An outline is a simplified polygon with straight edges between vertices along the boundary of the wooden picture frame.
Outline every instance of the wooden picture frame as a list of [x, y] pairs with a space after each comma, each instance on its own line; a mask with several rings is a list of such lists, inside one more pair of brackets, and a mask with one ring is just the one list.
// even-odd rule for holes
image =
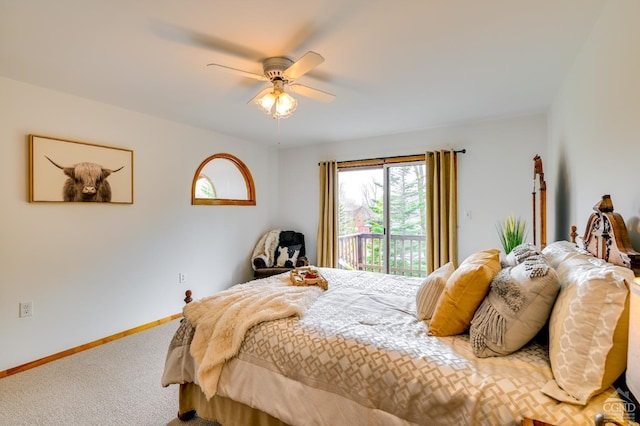
[[120, 204], [133, 204], [133, 150], [31, 134], [29, 138], [29, 202], [51, 202], [55, 203], [74, 202], [96, 202]]

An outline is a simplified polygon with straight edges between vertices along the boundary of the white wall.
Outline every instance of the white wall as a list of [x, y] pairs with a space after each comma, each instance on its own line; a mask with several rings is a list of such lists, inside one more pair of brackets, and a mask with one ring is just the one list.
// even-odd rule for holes
[[[546, 159], [547, 133], [547, 120], [546, 113], [500, 120], [476, 123], [339, 143], [284, 149], [279, 150], [279, 182], [280, 194], [279, 211], [275, 225], [279, 227], [296, 229], [304, 233], [309, 257], [314, 263], [316, 255], [318, 212], [318, 161], [335, 159], [339, 161], [400, 155], [419, 154], [429, 150], [454, 148], [467, 150], [467, 154], [461, 154], [458, 161], [459, 173], [459, 260], [478, 250], [493, 247], [501, 248], [497, 235], [496, 224], [512, 212], [531, 223], [531, 194], [533, 183], [533, 158], [537, 153]], [[471, 219], [466, 219], [464, 214], [467, 210], [471, 212]]]
[[[273, 148], [178, 124], [6, 79], [0, 78], [0, 245], [0, 371], [180, 312], [184, 290], [190, 288], [198, 298], [251, 278], [250, 256], [255, 242], [269, 227], [270, 218], [275, 212], [277, 156]], [[135, 203], [131, 205], [28, 203], [28, 137], [30, 133], [132, 149], [134, 154]], [[202, 160], [216, 152], [228, 152], [242, 159], [252, 172], [257, 189], [257, 206], [190, 206], [190, 191], [193, 175]], [[18, 319], [18, 303], [33, 300], [34, 316]], [[178, 272], [186, 273], [187, 283], [178, 285]]]
[[639, 228], [640, 214], [640, 190], [638, 185], [640, 152], [640, 0], [614, 0], [608, 2], [566, 79], [554, 102], [549, 115], [549, 152], [553, 162], [548, 170], [550, 181], [556, 183], [550, 193], [551, 208], [557, 219], [555, 229], [562, 229], [568, 224], [576, 224], [580, 234], [584, 233], [589, 212], [603, 194], [610, 194], [616, 209], [632, 227], [631, 237], [636, 250], [640, 250]]

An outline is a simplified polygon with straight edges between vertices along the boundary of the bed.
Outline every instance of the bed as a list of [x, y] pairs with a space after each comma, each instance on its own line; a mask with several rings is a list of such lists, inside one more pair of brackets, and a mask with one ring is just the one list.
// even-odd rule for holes
[[[633, 251], [621, 217], [615, 212], [607, 195], [595, 207], [581, 242], [557, 241], [541, 250], [526, 244], [514, 255], [500, 257], [498, 268], [481, 268], [466, 276], [463, 270], [478, 259], [496, 258], [494, 249], [472, 255], [452, 271], [441, 268], [426, 279], [357, 271], [317, 268], [329, 286], [326, 291], [317, 286], [292, 286], [288, 273], [237, 285], [217, 294], [186, 304], [184, 318], [169, 346], [162, 385], [180, 385], [178, 418], [185, 420], [195, 416], [228, 425], [403, 425], [423, 424], [516, 425], [531, 418], [549, 424], [592, 424], [598, 415], [621, 423], [634, 420], [629, 396], [616, 380], [626, 368], [629, 300], [629, 286], [640, 269], [640, 254]], [[514, 304], [508, 304], [509, 314], [499, 315], [499, 291], [510, 292], [499, 286], [497, 276], [515, 277], [515, 271], [523, 272], [525, 288], [536, 288], [535, 304], [517, 293], [519, 315], [513, 315]], [[472, 308], [446, 304], [452, 277], [473, 277], [465, 291], [479, 291], [480, 299]], [[428, 321], [419, 319], [426, 305], [417, 296], [426, 293], [433, 293], [426, 304], [432, 315]], [[543, 290], [541, 276], [550, 282], [557, 277], [555, 290]], [[438, 292], [425, 285], [428, 279], [440, 285]], [[451, 317], [471, 308], [466, 320]], [[489, 278], [485, 287], [476, 284]]]

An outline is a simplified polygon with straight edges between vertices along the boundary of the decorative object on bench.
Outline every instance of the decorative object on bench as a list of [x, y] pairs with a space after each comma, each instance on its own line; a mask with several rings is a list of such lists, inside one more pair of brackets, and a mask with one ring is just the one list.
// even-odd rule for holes
[[328, 285], [327, 281], [321, 274], [318, 269], [314, 269], [310, 267], [300, 267], [290, 271], [290, 280], [292, 285], [299, 286], [303, 286], [316, 285], [324, 290], [328, 290]]
[[270, 231], [263, 235], [256, 245], [253, 252], [251, 260], [254, 271], [254, 278], [263, 278], [290, 271], [297, 267], [309, 266], [309, 262], [306, 256], [305, 243], [303, 234], [295, 231], [283, 231], [279, 229], [275, 229]]

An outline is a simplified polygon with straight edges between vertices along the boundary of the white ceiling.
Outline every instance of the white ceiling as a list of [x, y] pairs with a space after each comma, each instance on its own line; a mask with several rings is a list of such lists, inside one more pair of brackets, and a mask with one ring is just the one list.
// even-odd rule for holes
[[[349, 140], [464, 122], [546, 111], [607, 0], [331, 0], [0, 0], [0, 75], [52, 89], [262, 143], [292, 145]], [[214, 62], [261, 74], [261, 60], [270, 56], [286, 56], [295, 60], [311, 49], [324, 56], [325, 62], [295, 82], [336, 94], [336, 101], [326, 104], [298, 96], [298, 108], [290, 118], [277, 122], [247, 103], [266, 84], [205, 65]]]

